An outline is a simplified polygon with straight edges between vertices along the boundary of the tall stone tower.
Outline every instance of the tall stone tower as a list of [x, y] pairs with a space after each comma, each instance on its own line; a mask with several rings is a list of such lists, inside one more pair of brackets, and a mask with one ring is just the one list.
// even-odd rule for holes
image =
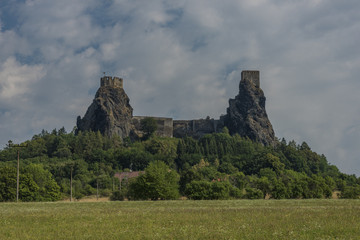
[[224, 126], [226, 126], [231, 134], [238, 134], [243, 137], [247, 137], [254, 141], [260, 142], [265, 145], [275, 145], [275, 135], [271, 124], [268, 118], [265, 108], [265, 103], [266, 99], [262, 90], [260, 87], [260, 75], [259, 71], [242, 71], [241, 75], [241, 79], [239, 87], [239, 93], [235, 98], [229, 100], [229, 106], [227, 109], [227, 113], [222, 119], [224, 122]]
[[247, 80], [251, 82], [258, 88], [260, 88], [260, 72], [256, 70], [246, 70], [241, 72], [241, 79], [242, 81]]

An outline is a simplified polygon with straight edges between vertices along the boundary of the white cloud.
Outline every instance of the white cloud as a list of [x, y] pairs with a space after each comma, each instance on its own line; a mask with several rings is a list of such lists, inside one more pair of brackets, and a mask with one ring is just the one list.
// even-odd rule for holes
[[28, 65], [22, 65], [16, 61], [14, 57], [10, 57], [0, 65], [0, 99], [3, 101], [8, 101], [10, 100], [18, 102], [18, 99], [27, 100], [23, 99], [25, 94], [31, 89], [31, 85], [36, 82], [41, 80], [41, 78], [45, 75], [45, 71], [41, 65], [30, 66]]
[[30, 47], [26, 39], [20, 37], [15, 31], [9, 30], [2, 32], [0, 27], [0, 45], [5, 47], [0, 48], [0, 61], [5, 61], [10, 57], [11, 57], [15, 54], [21, 54], [25, 55], [30, 53]]
[[99, 29], [91, 23], [91, 18], [86, 11], [95, 5], [93, 1], [78, 1], [68, 0], [51, 2], [44, 0], [37, 0], [35, 1], [28, 1], [19, 7], [19, 17], [23, 23], [19, 29], [20, 34], [26, 37], [27, 41], [31, 41], [33, 53], [36, 54], [36, 51], [40, 51], [45, 61], [51, 61], [59, 59], [74, 51], [89, 46], [99, 35]]

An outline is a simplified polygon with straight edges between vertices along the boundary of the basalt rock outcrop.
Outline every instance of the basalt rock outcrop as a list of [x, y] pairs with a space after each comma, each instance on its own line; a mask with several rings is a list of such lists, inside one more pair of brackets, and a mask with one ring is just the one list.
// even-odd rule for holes
[[260, 142], [265, 145], [275, 145], [275, 135], [271, 124], [266, 113], [265, 104], [266, 99], [262, 90], [260, 87], [259, 71], [243, 71], [239, 87], [239, 93], [235, 98], [229, 100], [229, 106], [227, 109], [227, 114], [221, 118], [223, 123], [229, 130], [230, 134], [238, 134], [243, 137], [247, 137], [254, 141]]
[[[259, 71], [243, 71], [239, 89], [239, 93], [234, 99], [230, 99], [226, 115], [220, 117], [220, 119], [209, 119], [211, 118], [192, 120], [173, 120], [172, 118], [154, 117], [158, 125], [157, 135], [169, 137], [183, 137], [188, 136], [198, 138], [209, 133], [220, 132], [226, 126], [229, 130], [230, 134], [238, 134], [243, 137], [247, 137], [264, 145], [274, 145], [276, 141], [273, 129], [265, 110], [265, 103], [266, 99], [263, 92], [260, 87]], [[129, 98], [126, 94], [123, 88], [123, 80], [119, 78], [106, 76], [101, 79], [101, 86], [97, 92], [95, 98], [82, 119], [79, 115], [77, 122], [77, 131], [84, 131], [88, 130], [97, 131], [109, 136], [118, 135], [123, 138], [127, 137], [136, 138], [143, 136], [140, 123], [144, 116], [133, 116], [133, 110], [129, 103]]]
[[125, 92], [122, 86], [122, 79], [118, 78], [104, 77], [101, 80], [101, 86], [98, 90], [94, 99], [83, 118], [79, 116], [77, 119], [77, 131], [87, 131], [85, 130], [99, 131], [103, 134], [110, 136], [117, 135], [124, 138], [130, 135], [133, 129], [132, 123], [133, 109], [129, 103], [130, 99]]

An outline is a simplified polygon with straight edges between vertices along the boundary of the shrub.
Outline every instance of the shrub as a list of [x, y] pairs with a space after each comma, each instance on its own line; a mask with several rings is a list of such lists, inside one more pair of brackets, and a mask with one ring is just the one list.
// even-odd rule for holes
[[113, 201], [124, 201], [125, 197], [125, 195], [126, 195], [124, 191], [116, 190], [117, 191], [113, 191], [110, 197], [110, 200]]
[[360, 195], [360, 187], [348, 186], [346, 186], [342, 192], [340, 194], [340, 198], [354, 199], [358, 199]]
[[254, 188], [246, 188], [246, 191], [245, 198], [250, 199], [263, 199], [263, 193], [260, 189]]
[[236, 198], [240, 198], [242, 194], [240, 190], [237, 188], [233, 186], [228, 182], [227, 181], [223, 182], [210, 182], [202, 180], [198, 181], [193, 181], [187, 184], [186, 187], [185, 192], [186, 196], [190, 199], [197, 200], [214, 200], [225, 199]]

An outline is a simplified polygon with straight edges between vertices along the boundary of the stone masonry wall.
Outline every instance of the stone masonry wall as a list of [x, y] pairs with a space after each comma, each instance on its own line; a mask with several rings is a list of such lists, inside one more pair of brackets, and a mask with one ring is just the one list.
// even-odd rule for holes
[[102, 76], [100, 83], [101, 81], [101, 87], [110, 86], [114, 87], [118, 87], [123, 88], [123, 79], [118, 77], [104, 76], [103, 78]]
[[173, 135], [174, 137], [178, 137], [180, 138], [186, 136], [197, 138], [199, 138], [204, 135], [207, 134], [213, 133], [218, 131], [219, 120], [211, 119], [209, 117], [205, 119], [189, 120], [174, 120], [173, 123]]
[[260, 88], [260, 73], [259, 71], [251, 70], [245, 70], [247, 71], [242, 71], [241, 74], [241, 78], [242, 80], [246, 79], [249, 80], [254, 83], [254, 85], [258, 88]]

